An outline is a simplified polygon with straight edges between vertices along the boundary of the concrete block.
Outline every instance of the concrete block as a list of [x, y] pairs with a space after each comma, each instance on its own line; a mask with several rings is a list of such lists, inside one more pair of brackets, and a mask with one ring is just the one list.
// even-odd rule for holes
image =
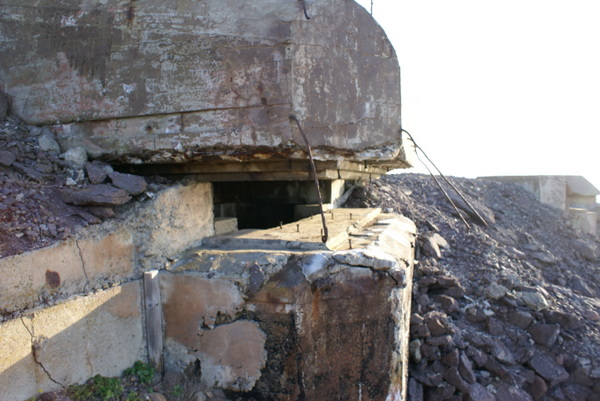
[[221, 235], [230, 233], [238, 230], [237, 218], [233, 217], [214, 217], [214, 223], [215, 235]]
[[568, 211], [569, 217], [573, 225], [578, 229], [586, 233], [593, 234], [597, 233], [597, 225], [598, 215], [594, 212], [587, 209], [577, 208], [569, 208]]
[[203, 238], [214, 234], [214, 226], [212, 208], [212, 193], [211, 184], [205, 183], [187, 182], [170, 188], [157, 194], [156, 198], [150, 204], [139, 211], [134, 220], [128, 224], [133, 231], [140, 256], [139, 261], [143, 270], [164, 268], [166, 259], [175, 259], [186, 249], [200, 244]]
[[55, 294], [59, 292], [70, 294], [79, 293], [84, 290], [86, 282], [80, 253], [74, 241], [68, 241], [48, 248], [0, 259], [0, 273], [3, 277], [0, 281], [0, 304], [3, 312], [7, 313], [34, 307], [39, 302], [41, 294]]
[[96, 288], [101, 288], [106, 281], [117, 281], [132, 277], [134, 270], [134, 254], [132, 238], [128, 232], [121, 231], [97, 239], [71, 240], [43, 249], [0, 259], [0, 273], [4, 279], [0, 283], [0, 304], [3, 311], [8, 312], [32, 308], [37, 305], [41, 297], [66, 297]]
[[2, 352], [0, 376], [0, 388], [8, 390], [2, 399], [8, 401], [20, 401], [38, 394], [38, 389], [45, 391], [58, 390], [61, 386], [82, 382], [95, 375], [114, 376], [119, 375], [137, 360], [146, 359], [146, 351], [143, 331], [141, 307], [141, 283], [137, 281], [113, 288], [85, 297], [75, 298], [57, 306], [47, 308], [22, 318], [0, 324], [0, 348]]
[[313, 18], [306, 22], [299, 2], [264, 0], [255, 0], [252, 7], [241, 10], [237, 0], [182, 1], [174, 8], [159, 0], [140, 1], [124, 12], [120, 0], [106, 0], [92, 7], [84, 0], [71, 1], [60, 9], [64, 19], [55, 17], [56, 5], [52, 0], [12, 2], [10, 9], [0, 15], [0, 50], [4, 56], [0, 62], [0, 75], [5, 93], [11, 98], [11, 110], [29, 124], [52, 124], [63, 147], [84, 146], [91, 156], [117, 159], [133, 162], [167, 163], [193, 159], [261, 160], [304, 153], [304, 143], [287, 116], [294, 112], [303, 123], [311, 144], [320, 160], [334, 160], [355, 151], [357, 160], [391, 160], [402, 155], [402, 138], [398, 123], [400, 112], [400, 72], [396, 54], [382, 29], [364, 9], [354, 2], [339, 0], [313, 1], [308, 5]]

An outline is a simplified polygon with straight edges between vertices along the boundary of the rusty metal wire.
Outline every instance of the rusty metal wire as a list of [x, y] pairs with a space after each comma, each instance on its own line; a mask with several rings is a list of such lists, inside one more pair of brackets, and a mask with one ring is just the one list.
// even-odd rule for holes
[[[452, 183], [446, 178], [435, 164], [427, 155], [424, 151], [416, 142], [413, 137], [409, 132], [404, 129], [401, 130], [409, 136], [409, 138], [413, 143], [416, 149], [420, 151], [431, 164], [435, 168], [439, 174], [444, 180], [459, 196], [465, 203], [481, 223], [486, 227], [488, 226], [487, 222], [483, 218], [471, 204], [464, 196], [460, 190]], [[456, 205], [450, 198], [446, 191], [444, 190], [439, 182], [426, 164], [420, 158], [418, 152], [416, 152], [417, 157], [426, 168], [429, 172], [448, 200], [452, 205], [459, 215], [465, 224], [469, 227], [469, 225], [460, 213]]]
[[295, 116], [290, 114], [289, 119], [295, 122], [305, 142], [308, 152], [311, 167], [316, 189], [319, 205], [323, 228], [323, 232], [321, 236], [322, 243], [326, 243], [328, 239], [328, 232], [325, 215], [323, 209], [323, 204], [316, 169], [312, 155], [312, 151], [308, 140], [303, 130], [299, 121]]
[[308, 15], [306, 5], [305, 0], [299, 0], [301, 3], [306, 20], [310, 20], [310, 16]]

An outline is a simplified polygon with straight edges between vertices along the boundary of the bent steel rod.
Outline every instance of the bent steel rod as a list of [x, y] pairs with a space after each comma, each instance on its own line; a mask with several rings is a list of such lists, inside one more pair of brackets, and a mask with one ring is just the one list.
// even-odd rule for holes
[[323, 211], [323, 205], [322, 200], [316, 168], [314, 162], [312, 155], [312, 151], [308, 140], [303, 130], [299, 121], [295, 116], [290, 114], [288, 119], [295, 121], [296, 124], [306, 144], [313, 176], [316, 188], [323, 228], [323, 233], [321, 237], [322, 242], [326, 244], [328, 237], [328, 232], [325, 215]]

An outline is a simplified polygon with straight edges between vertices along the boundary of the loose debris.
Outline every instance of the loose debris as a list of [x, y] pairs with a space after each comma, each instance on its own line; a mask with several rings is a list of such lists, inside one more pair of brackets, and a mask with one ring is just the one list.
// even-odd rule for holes
[[[49, 129], [25, 125], [16, 118], [10, 117], [0, 124], [0, 258], [5, 257], [48, 246], [53, 243], [73, 236], [78, 229], [116, 216], [122, 206], [133, 199], [145, 200], [148, 185], [145, 178], [115, 171], [109, 164], [99, 161], [89, 161], [85, 150], [79, 146], [62, 151], [54, 135]], [[154, 178], [150, 184], [153, 192], [162, 184]]]
[[600, 263], [598, 257], [599, 237], [582, 233], [572, 227], [564, 212], [537, 202], [531, 194], [515, 185], [485, 180], [452, 179], [489, 225], [485, 228], [465, 212], [472, 228], [466, 228], [430, 177], [411, 174], [389, 175], [368, 183], [354, 191], [346, 207], [378, 207], [389, 208], [412, 219], [420, 231], [420, 253], [415, 271], [411, 322], [409, 399], [413, 401], [430, 400], [508, 401], [553, 400], [589, 401], [600, 400]]

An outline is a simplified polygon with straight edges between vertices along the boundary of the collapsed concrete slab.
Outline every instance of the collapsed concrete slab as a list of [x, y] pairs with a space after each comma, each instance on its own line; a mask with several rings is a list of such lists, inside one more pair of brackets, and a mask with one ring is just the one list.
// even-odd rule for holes
[[[235, 0], [182, 1], [176, 5], [156, 0], [137, 2], [68, 0], [61, 2], [24, 0], [0, 5], [0, 82], [10, 101], [12, 112], [30, 124], [50, 124], [64, 149], [82, 145], [92, 157], [135, 163], [159, 163], [201, 161], [258, 161], [306, 158], [305, 145], [295, 125], [287, 118], [292, 113], [301, 121], [317, 160], [353, 160], [399, 167], [407, 165], [407, 152], [400, 128], [400, 73], [396, 54], [382, 29], [364, 9], [354, 2], [341, 0], [293, 1], [257, 0], [243, 7]], [[302, 7], [304, 3], [311, 19], [306, 20]]]
[[[333, 242], [335, 251], [326, 244], [317, 247], [307, 234], [296, 230], [298, 223], [318, 236], [318, 219], [307, 219], [279, 228], [240, 233], [237, 242], [234, 234], [213, 238], [203, 247], [192, 249], [160, 276], [165, 324], [165, 363], [167, 370], [182, 370], [189, 364], [199, 364], [200, 380], [204, 385], [223, 389], [236, 399], [293, 400], [314, 399], [377, 400], [406, 400], [408, 340], [413, 259], [416, 230], [414, 223], [402, 216], [381, 214], [379, 210], [334, 209], [333, 221], [338, 221], [331, 231], [334, 237], [345, 233], [345, 242]], [[301, 243], [307, 244], [305, 248], [292, 246]]]

